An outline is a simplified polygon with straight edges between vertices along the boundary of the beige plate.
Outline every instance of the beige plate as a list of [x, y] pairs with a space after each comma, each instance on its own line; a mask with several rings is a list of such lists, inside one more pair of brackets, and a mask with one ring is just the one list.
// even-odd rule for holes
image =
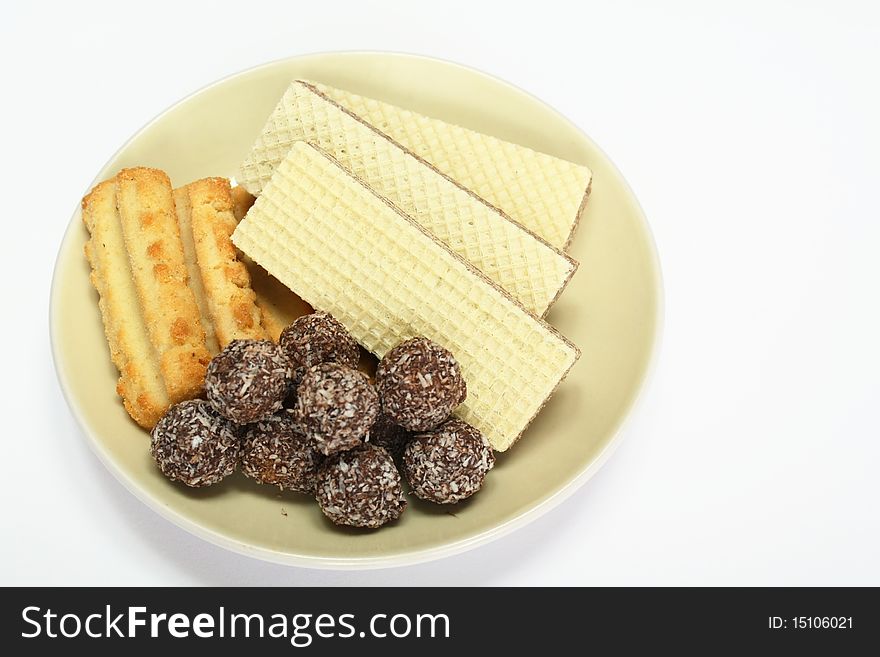
[[311, 567], [358, 568], [413, 563], [459, 552], [498, 537], [547, 511], [586, 481], [606, 459], [643, 386], [658, 341], [662, 300], [658, 262], [646, 220], [624, 179], [598, 147], [571, 123], [537, 99], [488, 75], [451, 63], [419, 57], [379, 53], [342, 53], [304, 56], [268, 64], [215, 83], [175, 105], [139, 131], [98, 173], [96, 181], [113, 175], [121, 167], [143, 165], [164, 168], [177, 186], [208, 175], [232, 175], [291, 78], [305, 77], [373, 96], [589, 166], [594, 171], [593, 194], [571, 250], [581, 267], [547, 319], [583, 349], [582, 359], [518, 444], [500, 457], [481, 494], [449, 509], [414, 501], [398, 523], [378, 531], [345, 531], [328, 523], [310, 498], [254, 484], [238, 473], [219, 485], [199, 491], [164, 480], [150, 459], [147, 434], [129, 420], [115, 392], [116, 372], [111, 363], [82, 247], [87, 237], [77, 209], [60, 247], [51, 295], [51, 337], [59, 379], [70, 406], [96, 454], [128, 489], [159, 513], [192, 533], [232, 550], [268, 560]]

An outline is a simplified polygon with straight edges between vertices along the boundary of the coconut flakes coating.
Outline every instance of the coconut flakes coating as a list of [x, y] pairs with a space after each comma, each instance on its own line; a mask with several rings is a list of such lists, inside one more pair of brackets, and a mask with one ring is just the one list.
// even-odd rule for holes
[[494, 452], [486, 439], [476, 428], [457, 418], [450, 418], [439, 427], [430, 432], [416, 434], [406, 447], [403, 456], [403, 471], [413, 493], [421, 499], [440, 504], [452, 504], [467, 498], [479, 491], [489, 470], [494, 466], [495, 460]]
[[290, 411], [283, 410], [279, 413], [248, 426], [242, 440], [241, 455], [241, 469], [244, 474], [260, 483], [276, 485], [283, 490], [291, 490], [314, 495], [316, 486], [318, 468], [323, 458], [317, 451], [311, 441], [303, 432]]
[[176, 404], [169, 409], [151, 431], [151, 454], [163, 474], [171, 480], [179, 481], [190, 487], [201, 487], [214, 484], [233, 473], [239, 461], [240, 440], [234, 425], [217, 413], [206, 400], [190, 400]]
[[376, 420], [370, 430], [367, 440], [370, 444], [376, 445], [385, 448], [392, 456], [397, 463], [403, 455], [403, 450], [413, 434], [409, 431], [394, 423], [384, 413], [380, 411]]
[[279, 346], [290, 361], [293, 368], [293, 376], [288, 394], [284, 404], [284, 408], [296, 408], [296, 391], [307, 369], [322, 362], [334, 362], [354, 368], [359, 364], [360, 352], [357, 343], [344, 326], [328, 313], [321, 311], [317, 311], [298, 318], [281, 332]]
[[280, 410], [287, 395], [292, 374], [290, 362], [277, 345], [267, 340], [234, 340], [210, 362], [207, 371], [205, 385], [207, 397], [217, 412], [237, 424], [247, 424], [259, 421]]
[[317, 312], [299, 317], [289, 326], [282, 331], [279, 341], [281, 349], [300, 373], [297, 378], [301, 378], [304, 370], [323, 362], [334, 362], [356, 369], [360, 356], [358, 344], [341, 323], [326, 312], [318, 311]]
[[321, 453], [327, 455], [358, 446], [367, 435], [379, 412], [379, 403], [376, 391], [364, 374], [347, 366], [329, 362], [315, 365], [307, 370], [297, 391], [296, 417]]
[[407, 507], [399, 474], [390, 455], [384, 448], [366, 443], [356, 449], [339, 453], [327, 459], [319, 469], [316, 499], [323, 513], [335, 524], [357, 527], [377, 528], [398, 518]]
[[376, 383], [383, 411], [391, 421], [411, 431], [425, 431], [435, 428], [449, 416], [452, 410], [466, 398], [466, 385], [462, 377], [459, 365], [449, 351], [426, 338], [413, 338], [402, 343], [390, 350], [379, 363], [376, 375]]

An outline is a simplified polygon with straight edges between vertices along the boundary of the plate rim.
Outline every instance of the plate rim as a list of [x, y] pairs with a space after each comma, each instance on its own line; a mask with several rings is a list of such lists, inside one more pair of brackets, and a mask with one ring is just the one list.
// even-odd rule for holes
[[[587, 467], [549, 497], [518, 515], [473, 536], [436, 547], [411, 550], [391, 555], [352, 557], [321, 557], [279, 551], [242, 543], [205, 527], [152, 497], [116, 466], [105, 450], [87, 429], [84, 419], [70, 397], [69, 376], [60, 363], [57, 317], [59, 298], [59, 261], [80, 225], [75, 221], [77, 209], [73, 211], [57, 250], [50, 287], [49, 326], [52, 360], [58, 383], [69, 410], [92, 452], [120, 484], [151, 510], [185, 531], [203, 540], [236, 553], [276, 564], [324, 570], [366, 570], [416, 565], [460, 554], [508, 535], [553, 510], [579, 490], [609, 459], [622, 441], [634, 417], [638, 415], [653, 381], [662, 346], [665, 323], [665, 299], [663, 277], [656, 241], [643, 209], [628, 182], [612, 159], [578, 126], [564, 114], [535, 95], [500, 77], [471, 66], [448, 59], [398, 51], [370, 50], [332, 50], [307, 53], [279, 58], [237, 71], [208, 83], [166, 107], [137, 129], [103, 164], [102, 171], [145, 130], [183, 102], [229, 80], [286, 62], [332, 55], [381, 55], [439, 62], [493, 80], [539, 103], [560, 118], [598, 151], [617, 175], [636, 210], [647, 240], [656, 298], [656, 315], [647, 366], [633, 398], [606, 445]], [[89, 189], [99, 181], [97, 177], [89, 185]]]

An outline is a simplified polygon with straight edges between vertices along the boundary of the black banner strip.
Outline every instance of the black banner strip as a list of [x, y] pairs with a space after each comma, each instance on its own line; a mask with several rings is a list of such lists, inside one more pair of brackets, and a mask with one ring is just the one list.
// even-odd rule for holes
[[4, 644], [16, 653], [87, 649], [89, 655], [118, 654], [129, 646], [163, 650], [163, 655], [206, 650], [253, 648], [261, 655], [292, 654], [338, 654], [344, 650], [380, 651], [384, 654], [451, 655], [450, 651], [520, 655], [535, 651], [586, 653], [601, 646], [627, 652], [646, 649], [706, 654], [736, 650], [802, 650], [841, 654], [879, 644], [880, 606], [875, 589], [452, 589], [230, 589], [21, 589], [6, 589], [0, 603]]

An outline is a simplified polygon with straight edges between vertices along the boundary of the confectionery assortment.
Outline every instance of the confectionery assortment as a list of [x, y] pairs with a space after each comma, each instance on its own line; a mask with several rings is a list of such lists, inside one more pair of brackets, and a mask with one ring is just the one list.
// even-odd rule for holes
[[[397, 346], [378, 364], [376, 385], [362, 372], [339, 362], [340, 347], [350, 347], [351, 337], [332, 316], [323, 313], [313, 320], [299, 319], [281, 334], [297, 337], [295, 354], [268, 340], [233, 340], [208, 363], [204, 385], [207, 399], [186, 400], [170, 407], [152, 430], [151, 452], [163, 475], [194, 488], [217, 483], [240, 467], [243, 473], [256, 482], [315, 496], [321, 510], [335, 524], [373, 529], [398, 518], [407, 507], [401, 471], [416, 495], [425, 500], [446, 504], [466, 498], [477, 491], [495, 460], [491, 447], [477, 429], [449, 415], [465, 398], [467, 389], [453, 354], [424, 338], [413, 338]], [[394, 421], [385, 409], [391, 409], [424, 433], [416, 433]], [[281, 406], [290, 387], [295, 387], [296, 408], [287, 410]], [[413, 442], [425, 440], [425, 449], [412, 448]], [[439, 455], [437, 464], [430, 464], [430, 454]], [[305, 369], [299, 381], [294, 373]]]
[[379, 195], [396, 206], [450, 250], [469, 262], [489, 279], [504, 289], [530, 312], [540, 316], [548, 310], [575, 272], [577, 263], [567, 255], [392, 140], [321, 93], [310, 83], [295, 80], [282, 97], [240, 168], [240, 183], [253, 194], [262, 195], [277, 167], [293, 144], [307, 141], [332, 157], [347, 171], [361, 180]]
[[542, 318], [572, 277], [578, 264], [565, 253], [590, 192], [592, 177], [587, 168], [383, 102], [318, 83], [295, 79], [283, 95], [240, 166], [238, 187], [225, 178], [205, 178], [174, 188], [163, 170], [131, 167], [96, 185], [82, 201], [82, 216], [90, 237], [85, 247], [112, 360], [120, 373], [117, 392], [132, 419], [151, 433], [150, 452], [161, 474], [190, 488], [215, 485], [238, 470], [254, 482], [314, 497], [322, 513], [335, 525], [375, 529], [397, 520], [408, 507], [406, 490], [424, 503], [453, 505], [480, 492], [499, 452], [514, 445], [577, 360], [581, 351]]

